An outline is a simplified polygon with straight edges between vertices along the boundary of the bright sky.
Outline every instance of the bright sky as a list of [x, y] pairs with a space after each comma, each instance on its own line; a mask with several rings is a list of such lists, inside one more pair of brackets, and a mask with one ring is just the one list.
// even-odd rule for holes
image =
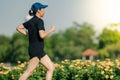
[[6, 0], [1, 0], [0, 3], [0, 34], [11, 35], [16, 31], [16, 28], [17, 26], [25, 21], [25, 18], [28, 14], [28, 12], [32, 4], [37, 1], [42, 3], [45, 4], [46, 4], [50, 7], [46, 8], [46, 13], [43, 19], [44, 19], [46, 29], [50, 29], [48, 28], [52, 25], [56, 25], [57, 29], [57, 31], [66, 29], [67, 28], [71, 26], [72, 26], [73, 22], [75, 21], [79, 23], [80, 24], [84, 22], [87, 22], [93, 24], [95, 28], [96, 32], [101, 32], [105, 25], [110, 24], [108, 23], [120, 22], [120, 0]]

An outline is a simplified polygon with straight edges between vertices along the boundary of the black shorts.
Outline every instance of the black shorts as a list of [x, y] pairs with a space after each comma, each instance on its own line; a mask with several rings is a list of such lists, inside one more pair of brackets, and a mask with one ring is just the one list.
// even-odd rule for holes
[[43, 44], [31, 44], [33, 45], [29, 45], [29, 50], [28, 48], [29, 51], [29, 55], [31, 60], [33, 57], [38, 57], [40, 59], [44, 56], [46, 55], [44, 51], [44, 47]]

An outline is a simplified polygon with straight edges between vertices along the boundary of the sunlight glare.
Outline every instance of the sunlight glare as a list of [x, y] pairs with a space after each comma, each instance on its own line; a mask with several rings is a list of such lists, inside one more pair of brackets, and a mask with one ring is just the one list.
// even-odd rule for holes
[[105, 14], [106, 17], [109, 22], [120, 22], [120, 9], [119, 11], [120, 5], [120, 0], [104, 0], [105, 4], [106, 4], [104, 8]]

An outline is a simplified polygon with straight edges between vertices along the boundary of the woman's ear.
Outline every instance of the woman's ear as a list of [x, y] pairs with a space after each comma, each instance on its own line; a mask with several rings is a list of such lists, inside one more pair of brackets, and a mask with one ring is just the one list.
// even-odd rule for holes
[[36, 12], [41, 13], [40, 11], [42, 10], [39, 10]]

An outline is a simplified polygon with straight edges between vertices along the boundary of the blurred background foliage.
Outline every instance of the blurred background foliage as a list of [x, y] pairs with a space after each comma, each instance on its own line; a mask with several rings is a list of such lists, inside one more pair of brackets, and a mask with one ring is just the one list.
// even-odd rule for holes
[[[53, 61], [60, 61], [66, 59], [72, 59], [70, 60], [76, 59], [80, 59], [82, 58], [82, 54], [85, 50], [90, 49], [96, 50], [99, 53], [98, 58], [101, 59], [110, 58], [114, 59], [115, 58], [120, 57], [120, 33], [115, 26], [116, 27], [120, 26], [120, 25], [113, 23], [103, 29], [102, 33], [97, 36], [96, 37], [96, 33], [94, 29], [94, 25], [85, 22], [85, 23], [80, 24], [76, 22], [74, 22], [72, 26], [63, 31], [60, 31], [53, 34], [46, 38], [45, 39], [45, 51], [50, 57]], [[0, 62], [10, 62], [15, 63], [18, 61], [24, 62], [25, 61], [29, 60], [28, 51], [28, 37], [21, 34], [22, 33], [15, 32], [12, 36], [0, 35]], [[113, 27], [116, 29], [112, 29]], [[112, 28], [110, 28], [111, 26]]]

